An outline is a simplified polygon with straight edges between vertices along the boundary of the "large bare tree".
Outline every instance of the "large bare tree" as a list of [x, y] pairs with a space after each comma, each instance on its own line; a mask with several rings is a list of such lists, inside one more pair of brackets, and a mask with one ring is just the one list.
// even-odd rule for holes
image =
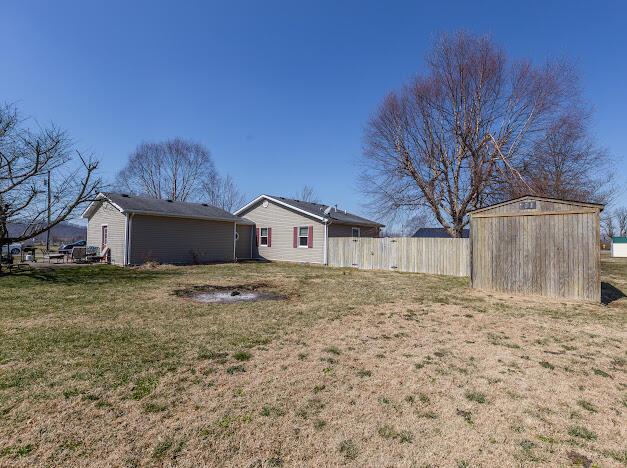
[[7, 223], [14, 221], [24, 228], [10, 240], [16, 242], [30, 239], [46, 231], [72, 216], [83, 204], [93, 199], [101, 184], [101, 180], [97, 176], [98, 161], [78, 151], [66, 133], [53, 126], [46, 128], [34, 130], [27, 126], [28, 121], [21, 118], [15, 106], [4, 105], [0, 107], [0, 247], [8, 241]]
[[531, 193], [542, 196], [574, 200], [608, 202], [611, 198], [614, 188], [610, 165], [611, 160], [606, 150], [596, 145], [588, 133], [589, 113], [581, 109], [572, 109], [549, 126], [544, 135], [531, 148], [529, 154], [522, 155], [516, 169], [521, 177], [506, 181], [505, 193], [512, 197]]
[[204, 180], [202, 187], [202, 199], [208, 203], [230, 212], [244, 205], [245, 199], [245, 195], [239, 191], [232, 177], [229, 175], [222, 177], [216, 173]]
[[616, 219], [617, 229], [618, 227], [619, 236], [623, 237], [627, 236], [627, 207], [622, 207], [615, 210], [614, 215]]
[[[596, 148], [586, 148], [586, 130], [580, 109], [580, 94], [575, 74], [571, 67], [561, 62], [549, 62], [541, 66], [534, 66], [528, 61], [508, 62], [505, 53], [488, 38], [461, 32], [453, 35], [444, 35], [435, 44], [426, 61], [427, 72], [416, 77], [400, 90], [389, 94], [369, 122], [366, 130], [364, 152], [364, 170], [361, 178], [363, 191], [369, 195], [379, 215], [387, 215], [426, 207], [434, 217], [452, 236], [459, 237], [468, 220], [467, 214], [470, 210], [521, 192], [547, 194], [572, 192], [571, 182], [580, 190], [589, 179], [589, 165], [604, 158]], [[583, 170], [575, 170], [576, 160], [569, 159], [562, 171], [560, 157], [569, 157], [563, 141], [574, 143], [581, 152], [576, 158], [587, 167]], [[548, 170], [551, 162], [558, 163], [558, 170]], [[537, 168], [537, 162], [544, 163], [544, 171]], [[547, 149], [557, 149], [546, 157]]]
[[301, 190], [294, 195], [294, 198], [301, 201], [313, 203], [319, 203], [319, 201], [314, 189], [314, 188], [306, 184]]
[[198, 200], [202, 197], [203, 185], [205, 181], [210, 179], [216, 175], [216, 170], [208, 150], [202, 144], [178, 138], [160, 142], [145, 142], [139, 145], [129, 157], [127, 164], [117, 175], [116, 184], [117, 188], [126, 192], [140, 194], [159, 199], [168, 199], [180, 201], [193, 201]]
[[609, 210], [606, 210], [602, 213], [600, 222], [601, 226], [601, 230], [602, 236], [604, 236], [607, 241], [611, 241], [612, 237], [614, 237], [616, 233], [615, 230], [615, 218], [614, 213]]

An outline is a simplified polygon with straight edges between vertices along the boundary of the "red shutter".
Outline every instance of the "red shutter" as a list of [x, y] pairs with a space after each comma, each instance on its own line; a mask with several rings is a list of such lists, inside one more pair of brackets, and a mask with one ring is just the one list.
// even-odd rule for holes
[[297, 248], [298, 244], [298, 227], [294, 227], [293, 230], [293, 248]]
[[313, 227], [314, 226], [310, 225], [308, 231], [308, 248], [313, 248]]
[[256, 228], [256, 245], [259, 246], [260, 244], [260, 228]]
[[267, 234], [268, 234], [267, 246], [270, 247], [271, 247], [272, 233], [272, 228], [268, 228]]

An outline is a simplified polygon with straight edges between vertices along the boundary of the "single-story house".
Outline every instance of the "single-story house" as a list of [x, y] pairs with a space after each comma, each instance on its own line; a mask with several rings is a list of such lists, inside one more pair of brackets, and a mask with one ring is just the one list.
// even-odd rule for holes
[[379, 237], [382, 224], [353, 214], [334, 206], [297, 200], [278, 196], [261, 195], [256, 198], [235, 212], [235, 215], [245, 217], [256, 225], [256, 236], [254, 257], [269, 260], [314, 263], [327, 264], [328, 239], [334, 237]]
[[611, 257], [627, 257], [627, 237], [613, 237], [611, 244]]
[[252, 258], [254, 249], [254, 226], [252, 222], [221, 209], [204, 203], [191, 203], [151, 198], [120, 193], [100, 193], [81, 215], [88, 219], [87, 246], [99, 246], [102, 254], [106, 252], [112, 263], [120, 265], [134, 265], [152, 261], [166, 263], [185, 264], [230, 261]]
[[[426, 228], [420, 228], [411, 236], [418, 238], [453, 238], [445, 228]], [[469, 238], [470, 230], [468, 229], [463, 229], [461, 238]]]

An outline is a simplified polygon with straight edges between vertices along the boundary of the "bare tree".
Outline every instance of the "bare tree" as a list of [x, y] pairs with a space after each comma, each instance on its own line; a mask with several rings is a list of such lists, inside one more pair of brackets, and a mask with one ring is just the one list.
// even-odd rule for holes
[[441, 36], [427, 59], [428, 73], [415, 78], [401, 90], [389, 94], [367, 126], [364, 151], [364, 170], [361, 177], [362, 189], [373, 201], [371, 208], [381, 216], [416, 210], [419, 206], [428, 208], [440, 224], [454, 237], [459, 237], [468, 222], [467, 211], [506, 198], [513, 187], [525, 186], [528, 192], [532, 192], [535, 178], [520, 172], [526, 167], [525, 162], [549, 141], [548, 137], [563, 117], [577, 108], [580, 96], [574, 72], [570, 67], [560, 62], [552, 62], [538, 67], [525, 60], [509, 64], [503, 51], [489, 39], [464, 33]]
[[240, 192], [231, 176], [221, 177], [216, 173], [203, 182], [202, 197], [206, 202], [230, 212], [244, 205], [245, 199], [245, 195]]
[[627, 207], [621, 207], [615, 211], [615, 215], [619, 236], [623, 237], [627, 236]]
[[614, 190], [613, 179], [610, 169], [611, 160], [606, 150], [597, 146], [587, 132], [589, 113], [581, 109], [573, 109], [568, 113], [561, 116], [547, 130], [544, 136], [535, 143], [529, 154], [522, 157], [517, 169], [521, 175], [521, 179], [514, 179], [504, 191], [513, 197], [531, 193], [542, 196], [574, 200], [608, 202]]
[[319, 203], [319, 201], [314, 189], [314, 188], [306, 184], [299, 192], [294, 195], [294, 199], [306, 202], [315, 203]]
[[0, 106], [0, 247], [8, 242], [7, 224], [15, 220], [22, 228], [20, 233], [10, 240], [16, 242], [30, 239], [49, 230], [53, 227], [72, 216], [81, 205], [93, 199], [101, 184], [101, 180], [96, 176], [98, 162], [75, 149], [66, 133], [53, 126], [35, 131], [27, 128], [15, 107], [10, 105]]
[[116, 185], [119, 189], [127, 192], [140, 194], [159, 199], [168, 199], [180, 201], [189, 201], [198, 200], [202, 193], [204, 181], [217, 174], [209, 152], [202, 144], [176, 138], [176, 139], [155, 143], [146, 142], [139, 145], [129, 157], [127, 164], [117, 175]]
[[602, 213], [601, 220], [601, 225], [602, 233], [608, 241], [615, 236], [615, 224], [614, 213], [608, 210], [607, 210]]

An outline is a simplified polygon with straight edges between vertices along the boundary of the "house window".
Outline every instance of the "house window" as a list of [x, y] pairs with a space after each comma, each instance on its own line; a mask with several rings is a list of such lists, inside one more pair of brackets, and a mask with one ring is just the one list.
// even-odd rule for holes
[[360, 228], [356, 227], [352, 227], [352, 237], [360, 237]]
[[108, 225], [102, 225], [101, 228], [101, 250], [104, 250], [105, 248], [108, 244]]
[[306, 248], [308, 247], [309, 227], [307, 226], [301, 226], [298, 230], [298, 247], [302, 248]]
[[268, 228], [260, 228], [260, 245], [263, 246], [268, 246]]

